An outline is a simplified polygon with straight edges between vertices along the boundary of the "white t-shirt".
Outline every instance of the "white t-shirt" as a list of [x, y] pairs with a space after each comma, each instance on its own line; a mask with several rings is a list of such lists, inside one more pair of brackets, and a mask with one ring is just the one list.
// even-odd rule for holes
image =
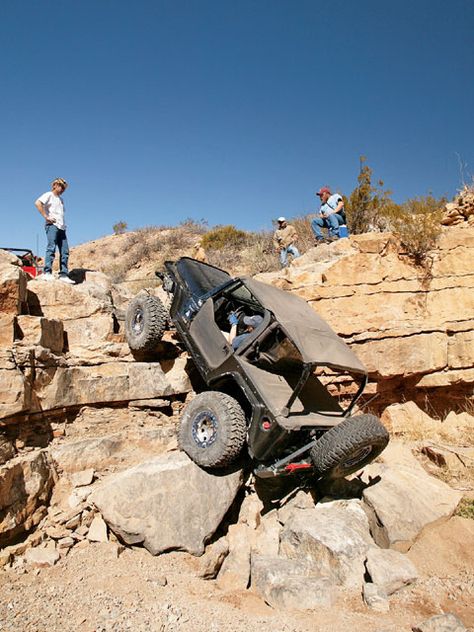
[[66, 229], [64, 218], [65, 212], [65, 207], [62, 199], [60, 196], [56, 196], [52, 191], [49, 191], [40, 196], [36, 201], [42, 203], [48, 218], [57, 228], [64, 230]]

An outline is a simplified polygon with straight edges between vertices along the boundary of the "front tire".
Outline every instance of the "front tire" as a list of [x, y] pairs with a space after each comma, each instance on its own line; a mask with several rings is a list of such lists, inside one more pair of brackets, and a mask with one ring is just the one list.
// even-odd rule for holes
[[224, 393], [213, 391], [209, 391], [197, 395], [187, 406], [182, 416], [179, 433], [179, 446], [198, 466], [213, 468], [227, 466], [237, 458], [244, 444], [246, 435], [246, 422], [244, 413], [239, 403], [232, 397]]
[[167, 312], [159, 298], [147, 295], [145, 296], [139, 296], [132, 300], [126, 311], [125, 322], [125, 333], [128, 344], [131, 349], [135, 351], [151, 351], [161, 339], [166, 328], [167, 316]]
[[388, 432], [375, 415], [366, 414], [346, 419], [340, 424], [325, 432], [311, 451], [311, 458], [318, 473], [321, 477], [328, 479], [342, 478], [359, 470], [372, 461], [381, 453], [388, 443], [389, 439]]

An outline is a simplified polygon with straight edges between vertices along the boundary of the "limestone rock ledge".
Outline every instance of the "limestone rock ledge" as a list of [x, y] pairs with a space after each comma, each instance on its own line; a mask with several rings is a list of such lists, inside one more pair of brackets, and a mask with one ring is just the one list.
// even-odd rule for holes
[[355, 236], [312, 249], [283, 271], [258, 275], [259, 280], [273, 284], [303, 297], [345, 339], [368, 368], [370, 377], [369, 392], [380, 394], [376, 404], [381, 409], [386, 405], [400, 400], [401, 393], [407, 399], [421, 401], [428, 394], [441, 408], [455, 399], [471, 396], [474, 382], [474, 228], [466, 223], [461, 227], [451, 227], [443, 232], [435, 249], [428, 254], [424, 267], [414, 265], [389, 233], [375, 233]]
[[133, 401], [187, 394], [192, 389], [184, 368], [188, 359], [171, 339], [163, 343], [158, 362], [137, 362], [126, 345], [116, 314], [109, 279], [98, 272], [86, 273], [83, 282], [70, 286], [57, 281], [30, 280], [27, 288], [24, 274], [9, 255], [0, 257], [0, 293], [5, 296], [0, 321], [0, 420], [15, 421], [15, 416], [96, 404]]

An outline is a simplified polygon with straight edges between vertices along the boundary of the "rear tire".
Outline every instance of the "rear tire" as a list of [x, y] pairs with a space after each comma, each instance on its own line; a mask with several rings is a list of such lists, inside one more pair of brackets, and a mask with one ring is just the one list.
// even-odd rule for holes
[[324, 433], [310, 452], [313, 463], [319, 475], [324, 478], [331, 479], [342, 478], [359, 470], [372, 461], [381, 453], [388, 443], [389, 439], [388, 431], [374, 415], [365, 414], [355, 417], [351, 417]]
[[128, 344], [131, 349], [135, 351], [151, 351], [161, 339], [166, 328], [167, 316], [167, 312], [159, 298], [147, 295], [145, 296], [139, 296], [132, 300], [126, 311], [125, 320], [125, 333]]
[[243, 409], [235, 399], [227, 394], [215, 391], [209, 391], [197, 395], [187, 406], [182, 416], [179, 433], [179, 447], [197, 464], [203, 467], [216, 468], [228, 465], [236, 459], [244, 445], [246, 434], [246, 421]]

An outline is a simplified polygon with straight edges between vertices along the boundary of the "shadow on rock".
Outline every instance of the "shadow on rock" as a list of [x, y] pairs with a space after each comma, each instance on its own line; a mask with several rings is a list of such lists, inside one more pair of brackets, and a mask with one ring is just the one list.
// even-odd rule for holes
[[85, 282], [86, 280], [86, 274], [89, 272], [96, 272], [96, 270], [83, 268], [74, 268], [76, 269], [72, 269], [69, 273], [70, 278], [77, 284], [81, 284]]

